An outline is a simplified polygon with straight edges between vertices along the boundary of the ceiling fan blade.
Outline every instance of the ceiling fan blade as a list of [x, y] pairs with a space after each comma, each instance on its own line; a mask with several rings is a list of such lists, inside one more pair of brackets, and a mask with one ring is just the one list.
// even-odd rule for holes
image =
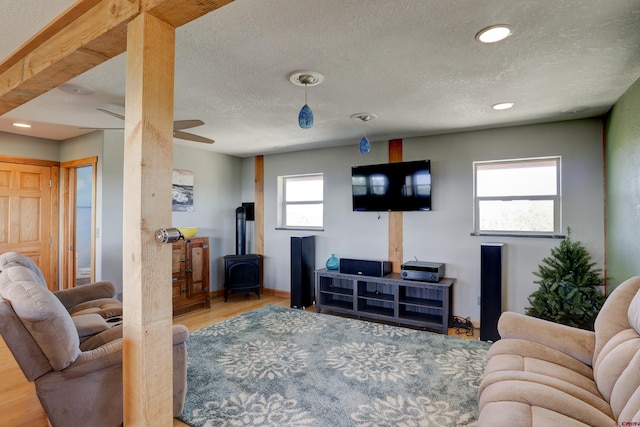
[[185, 132], [179, 131], [174, 131], [173, 135], [175, 138], [192, 141], [210, 144], [214, 143], [215, 141], [211, 139], [204, 137]]
[[201, 120], [194, 119], [196, 120], [182, 120], [174, 121], [173, 124], [173, 130], [176, 131], [195, 127], [199, 126], [204, 125], [204, 122]]
[[[186, 129], [203, 125], [205, 122], [195, 119], [193, 120], [184, 120], [174, 121], [174, 128], [173, 135], [175, 138], [197, 142], [211, 144], [215, 142], [214, 140], [204, 137], [181, 131], [181, 129]], [[124, 116], [98, 107], [97, 110], [117, 118], [124, 120]], [[80, 128], [83, 129], [123, 129], [121, 128]]]
[[124, 120], [125, 118], [124, 116], [101, 108], [97, 108], [97, 110], [105, 113], [114, 117]]
[[124, 128], [120, 127], [107, 128], [105, 127], [98, 128], [94, 127], [79, 127], [76, 129], [94, 130], [124, 130]]

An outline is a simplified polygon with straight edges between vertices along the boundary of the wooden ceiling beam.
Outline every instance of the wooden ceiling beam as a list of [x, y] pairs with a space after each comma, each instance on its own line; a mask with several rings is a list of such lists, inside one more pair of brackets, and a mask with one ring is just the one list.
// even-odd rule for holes
[[186, 24], [219, 8], [233, 1], [234, 0], [141, 0], [141, 9], [163, 21], [168, 23], [176, 28]]
[[139, 4], [135, 1], [109, 0], [105, 1], [81, 0], [33, 37], [13, 54], [0, 64], [0, 70], [4, 70], [0, 75], [0, 114], [4, 114], [115, 56], [126, 51], [126, 24], [139, 14]]
[[231, 0], [79, 0], [51, 23], [40, 31], [4, 60], [0, 64], [0, 116], [108, 60], [126, 51], [126, 40], [127, 24], [142, 12], [146, 12], [175, 27], [181, 26], [233, 1]]

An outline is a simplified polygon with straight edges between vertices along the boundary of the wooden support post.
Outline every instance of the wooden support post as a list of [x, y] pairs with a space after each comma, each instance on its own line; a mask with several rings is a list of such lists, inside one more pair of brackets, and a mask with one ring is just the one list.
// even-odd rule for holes
[[146, 13], [142, 13], [129, 23], [127, 38], [126, 101], [125, 136], [123, 246], [124, 322], [123, 368], [124, 426], [172, 427], [172, 338], [171, 277], [171, 246], [156, 242], [155, 230], [172, 226], [171, 201], [171, 180], [173, 145], [173, 116], [175, 29], [170, 25]]
[[[389, 259], [392, 263], [392, 271], [398, 273], [400, 272], [402, 261], [403, 263], [403, 212], [389, 212]], [[389, 163], [401, 162], [403, 158], [402, 145], [402, 139], [394, 139], [389, 141]]]
[[254, 203], [255, 237], [255, 253], [257, 254], [264, 255], [264, 155], [258, 155], [255, 159], [255, 199]]

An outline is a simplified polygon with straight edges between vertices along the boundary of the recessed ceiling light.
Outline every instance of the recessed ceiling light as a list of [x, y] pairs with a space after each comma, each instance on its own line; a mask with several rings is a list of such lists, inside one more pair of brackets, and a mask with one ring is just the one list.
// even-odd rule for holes
[[514, 104], [513, 102], [501, 102], [503, 103], [499, 103], [492, 105], [492, 108], [495, 110], [506, 110], [511, 108], [515, 105]]
[[31, 128], [31, 125], [26, 123], [16, 122], [12, 124], [14, 125], [12, 126], [23, 128]]
[[488, 27], [479, 31], [476, 35], [477, 40], [483, 43], [492, 43], [497, 42], [503, 40], [511, 35], [512, 31], [510, 26], [501, 24]]
[[65, 83], [58, 87], [58, 89], [64, 92], [69, 93], [75, 95], [93, 95], [96, 91], [93, 89], [88, 87], [70, 83]]

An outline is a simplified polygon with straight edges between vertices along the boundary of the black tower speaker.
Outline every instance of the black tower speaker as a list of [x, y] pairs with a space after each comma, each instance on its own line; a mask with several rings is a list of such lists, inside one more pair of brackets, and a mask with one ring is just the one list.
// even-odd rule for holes
[[498, 320], [502, 312], [502, 259], [503, 243], [483, 243], [481, 246], [481, 302], [480, 325], [480, 339], [484, 341], [490, 341], [494, 342], [500, 339], [497, 328]]
[[315, 287], [315, 236], [293, 236], [291, 239], [291, 307], [296, 308], [303, 309], [312, 305], [314, 299]]

